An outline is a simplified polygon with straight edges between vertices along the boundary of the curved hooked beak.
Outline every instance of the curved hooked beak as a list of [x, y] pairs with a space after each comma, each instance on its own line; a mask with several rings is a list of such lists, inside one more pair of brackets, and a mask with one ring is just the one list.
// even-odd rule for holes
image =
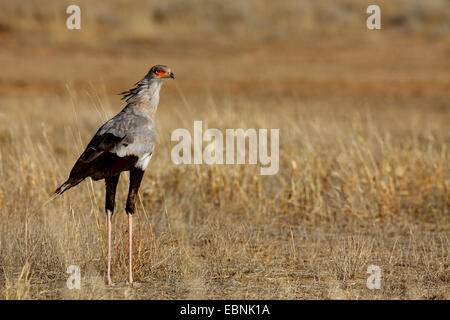
[[170, 78], [174, 79], [174, 73], [172, 72], [170, 72], [168, 76]]

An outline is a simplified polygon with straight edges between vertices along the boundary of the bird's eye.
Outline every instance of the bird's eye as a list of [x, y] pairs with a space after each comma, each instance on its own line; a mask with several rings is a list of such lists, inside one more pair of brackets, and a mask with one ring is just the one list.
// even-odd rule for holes
[[155, 70], [155, 73], [158, 74], [160, 73], [160, 70], [156, 69], [158, 70]]

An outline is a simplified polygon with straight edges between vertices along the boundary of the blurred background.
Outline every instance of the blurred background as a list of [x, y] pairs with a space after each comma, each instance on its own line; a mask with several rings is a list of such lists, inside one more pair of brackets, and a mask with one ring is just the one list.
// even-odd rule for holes
[[[71, 82], [75, 90], [87, 87], [89, 82], [102, 82], [109, 93], [119, 92], [138, 80], [153, 64], [162, 63], [172, 66], [176, 73], [179, 86], [191, 92], [195, 89], [230, 90], [244, 88], [248, 91], [292, 91], [307, 94], [326, 92], [337, 93], [346, 91], [378, 94], [382, 91], [404, 93], [423, 91], [448, 90], [450, 15], [449, 0], [406, 0], [372, 1], [359, 0], [323, 1], [289, 0], [276, 1], [262, 0], [231, 1], [207, 0], [128, 1], [124, 0], [100, 1], [28, 1], [24, 4], [16, 1], [5, 0], [0, 3], [0, 63], [3, 71], [0, 75], [0, 92], [7, 95], [37, 90], [41, 94], [48, 92], [65, 91], [65, 83]], [[66, 7], [75, 3], [81, 7], [81, 30], [67, 30], [66, 25]], [[381, 7], [382, 30], [366, 29], [367, 8], [371, 3]]]

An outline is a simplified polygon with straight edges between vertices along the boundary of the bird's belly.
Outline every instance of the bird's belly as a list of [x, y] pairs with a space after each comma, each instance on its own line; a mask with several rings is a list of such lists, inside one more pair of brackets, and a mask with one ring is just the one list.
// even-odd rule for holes
[[107, 153], [102, 155], [101, 159], [97, 162], [90, 175], [94, 180], [98, 180], [118, 175], [123, 171], [129, 170], [129, 168], [135, 165], [140, 159], [135, 155], [129, 155], [122, 157], [117, 156], [116, 154], [111, 153]]

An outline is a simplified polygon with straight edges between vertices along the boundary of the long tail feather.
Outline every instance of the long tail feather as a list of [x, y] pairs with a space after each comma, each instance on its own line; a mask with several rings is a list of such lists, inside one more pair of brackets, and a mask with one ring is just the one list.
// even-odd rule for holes
[[69, 179], [56, 189], [54, 193], [53, 192], [52, 197], [55, 196], [60, 195], [69, 189], [77, 185], [82, 181], [85, 179], [77, 179], [69, 178]]
[[72, 186], [70, 182], [68, 180], [56, 189], [54, 193], [53, 193], [51, 197], [56, 197], [57, 195], [61, 195], [63, 193]]

